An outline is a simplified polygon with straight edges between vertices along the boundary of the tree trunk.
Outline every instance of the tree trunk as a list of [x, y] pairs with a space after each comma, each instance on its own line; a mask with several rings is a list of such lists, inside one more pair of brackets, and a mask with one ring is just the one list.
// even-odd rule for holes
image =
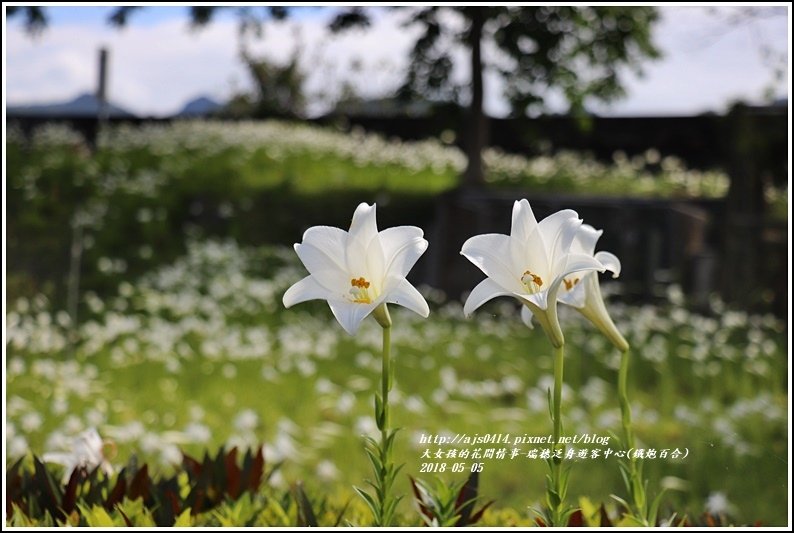
[[483, 67], [481, 53], [482, 32], [485, 20], [484, 7], [471, 8], [471, 24], [468, 36], [468, 43], [471, 50], [471, 101], [469, 107], [467, 119], [466, 143], [467, 167], [464, 173], [464, 187], [478, 187], [484, 185], [484, 168], [482, 154], [486, 138], [486, 127], [483, 109]]
[[725, 254], [724, 265], [731, 265], [723, 271], [723, 296], [727, 301], [741, 305], [746, 309], [753, 305], [759, 304], [759, 288], [764, 286], [759, 277], [765, 260], [760, 254], [765, 202], [763, 192], [763, 184], [757, 162], [757, 154], [762, 152], [758, 142], [759, 137], [754, 131], [756, 121], [752, 120], [751, 111], [743, 106], [736, 106], [728, 115], [730, 151], [731, 157], [729, 170], [730, 184], [726, 199], [727, 214], [723, 231], [725, 242]]

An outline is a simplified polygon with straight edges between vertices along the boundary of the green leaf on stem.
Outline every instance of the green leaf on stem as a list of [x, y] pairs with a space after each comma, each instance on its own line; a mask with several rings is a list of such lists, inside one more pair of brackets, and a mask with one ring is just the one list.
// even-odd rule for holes
[[376, 519], [379, 515], [379, 506], [369, 493], [363, 489], [353, 486], [354, 489], [365, 502]]

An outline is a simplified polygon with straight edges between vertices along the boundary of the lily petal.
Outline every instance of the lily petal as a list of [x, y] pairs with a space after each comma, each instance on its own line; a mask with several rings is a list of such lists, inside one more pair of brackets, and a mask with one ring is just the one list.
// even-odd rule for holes
[[360, 239], [366, 245], [378, 235], [376, 216], [376, 206], [362, 203], [357, 206], [352, 219], [348, 238], [353, 240]]
[[348, 334], [355, 335], [364, 319], [381, 303], [377, 301], [370, 304], [362, 304], [349, 302], [341, 300], [328, 300], [329, 307], [339, 323]]
[[362, 276], [372, 282], [371, 278], [379, 280], [383, 278], [384, 266], [383, 252], [378, 235], [375, 204], [371, 206], [361, 202], [354, 213], [347, 239], [345, 253], [345, 260], [348, 272], [355, 277]]
[[560, 290], [559, 292], [558, 301], [570, 306], [577, 308], [581, 308], [585, 306], [587, 298], [585, 287], [586, 278], [592, 276], [596, 276], [596, 273], [589, 272], [584, 274], [580, 280], [569, 290]]
[[[549, 339], [553, 346], [560, 347], [564, 345], [564, 336], [559, 321], [557, 310], [557, 299], [563, 276], [558, 276], [552, 282], [548, 290], [525, 297], [525, 304], [536, 318]], [[542, 303], [544, 307], [538, 306], [538, 302]]]
[[603, 233], [603, 230], [597, 230], [592, 226], [588, 224], [582, 224], [577, 233], [575, 243], [571, 251], [592, 255], [594, 255], [597, 241]]
[[628, 343], [617, 328], [610, 316], [607, 310], [600, 290], [600, 286], [596, 274], [591, 274], [588, 278], [584, 280], [586, 293], [586, 305], [578, 310], [599, 329], [613, 344], [619, 351], [626, 351], [629, 347]]
[[534, 329], [534, 325], [532, 320], [533, 314], [527, 306], [523, 305], [522, 304], [520, 313], [522, 321], [525, 325], [531, 329]]
[[325, 253], [318, 248], [310, 244], [294, 244], [294, 249], [304, 265], [309, 272], [316, 280], [321, 285], [331, 292], [337, 292], [341, 290], [345, 290], [350, 285], [350, 277], [347, 272], [340, 268], [337, 261], [333, 260]]
[[[359, 270], [374, 284], [376, 292], [383, 289], [379, 285], [383, 279], [385, 271], [385, 259], [380, 239], [377, 235], [370, 242], [366, 249], [365, 264], [364, 270]], [[347, 265], [352, 266], [361, 260], [357, 257], [351, 264], [350, 260]]]
[[524, 271], [529, 270], [537, 275], [542, 279], [548, 279], [550, 275], [550, 258], [542, 236], [537, 225], [526, 240], [521, 240], [510, 237], [509, 248], [510, 252], [509, 256], [513, 266], [514, 272], [523, 274]]
[[521, 241], [526, 241], [530, 236], [537, 229], [538, 223], [529, 203], [526, 199], [514, 202], [512, 214], [511, 231], [510, 236]]
[[399, 226], [386, 229], [380, 232], [379, 236], [385, 260], [385, 265], [384, 275], [405, 277], [419, 258], [427, 250], [428, 242], [423, 237], [423, 232], [420, 228], [413, 226]]
[[592, 256], [579, 253], [571, 253], [559, 258], [554, 270], [562, 277], [564, 277], [576, 272], [589, 271], [595, 271], [602, 272], [605, 270], [605, 266]]
[[511, 230], [509, 244], [510, 256], [515, 273], [522, 273], [527, 269], [544, 279], [548, 278], [549, 270], [549, 260], [546, 248], [538, 229], [538, 224], [530, 205], [526, 199], [514, 202], [512, 214]]
[[304, 232], [302, 244], [308, 244], [315, 247], [327, 256], [330, 260], [334, 261], [341, 270], [345, 270], [345, 261], [344, 252], [348, 234], [343, 230], [339, 228], [327, 226], [316, 226], [308, 229]]
[[539, 222], [538, 225], [544, 234], [555, 235], [560, 231], [561, 227], [565, 224], [568, 219], [579, 219], [577, 212], [571, 209], [564, 209], [551, 214]]
[[388, 296], [385, 301], [388, 303], [393, 303], [408, 308], [423, 317], [428, 317], [430, 311], [427, 302], [417, 289], [404, 278], [402, 278], [397, 287], [390, 291]]
[[559, 258], [555, 267], [555, 271], [559, 274], [552, 280], [548, 291], [544, 291], [524, 297], [542, 310], [549, 308], [549, 302], [555, 302], [564, 278], [576, 272], [587, 271], [604, 271], [604, 266], [593, 257], [583, 254], [568, 254]]
[[511, 252], [510, 243], [511, 237], [501, 234], [484, 234], [469, 238], [463, 245], [461, 253], [490, 278], [500, 284], [502, 288], [511, 292], [524, 292], [524, 288], [520, 282], [521, 274], [516, 272], [511, 264]]
[[531, 302], [541, 310], [545, 311], [548, 307], [548, 291], [542, 291], [537, 293], [526, 295], [521, 295], [521, 300]]
[[595, 254], [595, 259], [601, 263], [605, 268], [613, 273], [611, 277], [615, 278], [619, 277], [621, 270], [621, 264], [619, 260], [616, 256], [609, 252], [601, 251]]
[[286, 291], [283, 297], [283, 304], [288, 308], [296, 304], [315, 299], [327, 299], [329, 296], [329, 290], [319, 284], [314, 277], [310, 275], [304, 278], [293, 285]]
[[580, 228], [582, 222], [575, 211], [567, 209], [557, 212], [542, 220], [539, 224], [539, 231], [543, 237], [547, 248], [549, 252], [550, 263], [554, 264], [559, 258], [571, 251], [571, 246]]
[[499, 284], [494, 281], [490, 278], [486, 278], [476, 286], [469, 295], [464, 305], [464, 315], [468, 317], [478, 308], [486, 302], [498, 296], [513, 296], [514, 294], [506, 290]]

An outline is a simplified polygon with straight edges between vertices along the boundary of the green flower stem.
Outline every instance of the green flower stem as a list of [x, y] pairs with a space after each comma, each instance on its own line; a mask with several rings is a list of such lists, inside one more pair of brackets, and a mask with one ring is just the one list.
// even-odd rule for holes
[[382, 374], [381, 378], [382, 392], [382, 408], [383, 426], [381, 429], [382, 439], [382, 443], [385, 444], [387, 440], [390, 417], [390, 413], [388, 396], [391, 388], [390, 339], [391, 325], [382, 327], [382, 341], [383, 345], [382, 352]]
[[627, 449], [634, 448], [634, 438], [632, 428], [631, 413], [631, 409], [628, 397], [628, 370], [630, 357], [629, 350], [627, 349], [622, 352], [618, 378], [618, 388], [619, 400], [622, 417], [622, 423], [625, 441]]
[[375, 413], [381, 433], [380, 458], [380, 471], [376, 472], [379, 487], [377, 491], [379, 512], [380, 516], [376, 516], [376, 526], [387, 527], [391, 525], [393, 513], [393, 500], [390, 493], [391, 485], [393, 481], [392, 473], [394, 469], [393, 461], [391, 456], [393, 439], [390, 433], [390, 423], [389, 392], [391, 388], [391, 363], [390, 359], [391, 345], [390, 339], [391, 329], [391, 320], [387, 308], [385, 304], [376, 312], [376, 318], [382, 327], [382, 364], [381, 387], [381, 404], [380, 413]]
[[[635, 457], [627, 457], [624, 477], [631, 502], [634, 508], [630, 510], [639, 523], [645, 526], [653, 526], [648, 505], [644, 482], [642, 478], [641, 466]], [[628, 396], [628, 372], [630, 356], [628, 346], [621, 354], [621, 359], [618, 376], [618, 391], [621, 414], [625, 448], [627, 452], [635, 447], [635, 442], [632, 425], [631, 409]]]
[[565, 446], [559, 443], [562, 433], [562, 418], [561, 413], [563, 378], [564, 356], [564, 345], [555, 347], [554, 360], [554, 386], [552, 402], [553, 441], [554, 451], [560, 450], [561, 458], [551, 458], [549, 462], [551, 474], [549, 481], [547, 500], [549, 507], [548, 521], [550, 526], [565, 526], [567, 521], [567, 513], [564, 501], [567, 490], [567, 476], [563, 476], [563, 459], [565, 452]]
[[[563, 379], [564, 355], [564, 345], [555, 349], [554, 362], [554, 380], [553, 403], [553, 437], [555, 445], [555, 450], [558, 448], [562, 430], [561, 410]], [[559, 487], [559, 478], [557, 480], [558, 485]], [[559, 460], [554, 462], [559, 464]], [[557, 473], [559, 476], [559, 468]]]
[[399, 499], [394, 497], [391, 493], [391, 489], [400, 467], [395, 467], [392, 456], [392, 450], [396, 431], [390, 429], [389, 391], [392, 387], [392, 377], [390, 357], [391, 347], [390, 337], [392, 324], [387, 307], [383, 304], [373, 311], [373, 316], [381, 326], [383, 338], [381, 390], [375, 394], [375, 418], [377, 426], [381, 433], [381, 439], [380, 443], [369, 437], [365, 437], [366, 443], [366, 451], [372, 465], [374, 474], [374, 481], [367, 481], [374, 490], [374, 496], [361, 488], [355, 489], [365, 501], [372, 512], [375, 526], [391, 526]]

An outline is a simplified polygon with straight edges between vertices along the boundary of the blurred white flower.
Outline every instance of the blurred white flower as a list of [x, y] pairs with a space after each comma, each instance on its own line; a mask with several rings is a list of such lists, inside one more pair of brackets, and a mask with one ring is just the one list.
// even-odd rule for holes
[[419, 414], [426, 412], [426, 406], [420, 397], [415, 395], [412, 395], [407, 397], [403, 403], [404, 406], [407, 411], [412, 413]]
[[179, 448], [179, 447], [173, 444], [165, 444], [161, 449], [160, 457], [159, 457], [161, 464], [170, 466], [177, 465], [181, 463], [183, 459], [182, 453]]
[[192, 422], [186, 426], [183, 432], [189, 442], [200, 443], [205, 443], [209, 441], [211, 437], [211, 430], [204, 424], [197, 422]]
[[721, 491], [717, 491], [709, 494], [705, 503], [705, 508], [707, 512], [713, 515], [721, 515], [730, 514], [733, 508], [732, 504], [728, 499], [725, 493]]
[[365, 416], [361, 416], [356, 420], [355, 425], [355, 430], [356, 434], [373, 437], [373, 438], [377, 436], [379, 432], [375, 421], [371, 417]]
[[233, 423], [234, 427], [239, 431], [247, 432], [255, 430], [259, 422], [259, 418], [256, 412], [250, 409], [245, 409], [236, 416]]
[[322, 460], [317, 464], [316, 471], [317, 475], [321, 480], [326, 481], [332, 481], [338, 478], [339, 474], [339, 471], [335, 465], [331, 461], [327, 460]]
[[348, 391], [343, 391], [339, 396], [337, 400], [336, 407], [337, 411], [341, 414], [347, 414], [352, 410], [355, 405], [356, 400], [355, 396], [352, 392]]
[[43, 421], [42, 417], [39, 413], [35, 412], [31, 412], [25, 413], [22, 417], [20, 421], [20, 425], [24, 431], [29, 433], [38, 430], [41, 426]]
[[237, 374], [237, 367], [230, 363], [226, 363], [222, 368], [222, 373], [225, 378], [229, 379], [233, 379]]
[[6, 450], [9, 458], [15, 459], [24, 455], [28, 452], [29, 446], [27, 441], [22, 435], [16, 435], [12, 437], [7, 437], [7, 448]]
[[14, 357], [8, 361], [7, 365], [7, 369], [9, 377], [20, 375], [24, 373], [26, 369], [25, 364], [22, 358], [18, 357]]
[[53, 452], [45, 453], [41, 458], [46, 462], [51, 462], [63, 465], [65, 469], [63, 480], [67, 481], [74, 470], [79, 467], [84, 467], [90, 470], [98, 467], [108, 474], [113, 473], [113, 468], [104, 454], [105, 443], [95, 428], [89, 428], [76, 436], [72, 439], [70, 449], [66, 451]]

